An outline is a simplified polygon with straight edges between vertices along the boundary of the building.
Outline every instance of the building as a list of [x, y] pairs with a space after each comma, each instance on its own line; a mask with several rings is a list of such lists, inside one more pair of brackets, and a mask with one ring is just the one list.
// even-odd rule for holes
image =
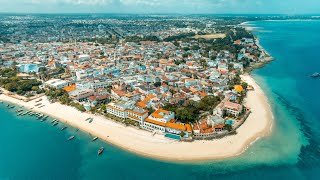
[[88, 103], [89, 102], [91, 106], [95, 106], [99, 104], [106, 103], [110, 102], [109, 101], [109, 96], [107, 95], [92, 95], [94, 96], [90, 96], [88, 99]]
[[148, 111], [140, 107], [135, 106], [136, 101], [120, 101], [118, 102], [113, 102], [106, 105], [107, 113], [108, 113], [120, 118], [133, 120], [139, 123], [139, 124], [143, 124], [144, 120], [146, 119], [148, 115]]
[[127, 109], [126, 112], [127, 110], [127, 118], [138, 122], [139, 124], [143, 124], [144, 120], [148, 117], [148, 111], [142, 108], [135, 106], [135, 107], [131, 109]]
[[90, 82], [89, 84], [91, 89], [97, 90], [96, 89], [104, 88], [108, 87], [109, 83], [105, 81], [104, 82], [96, 81], [94, 82]]
[[166, 132], [176, 134], [181, 134], [181, 132], [184, 132], [188, 134], [188, 135], [192, 133], [192, 128], [190, 124], [177, 123], [176, 120], [171, 120], [167, 123], [166, 124]]
[[226, 98], [214, 109], [213, 114], [216, 115], [222, 116], [226, 114], [231, 114], [235, 116], [237, 116], [242, 113], [243, 109], [243, 106], [241, 104], [230, 102], [229, 98]]
[[135, 102], [133, 101], [120, 101], [118, 102], [113, 102], [106, 105], [107, 109], [107, 113], [111, 114], [120, 118], [127, 119], [128, 117], [128, 113], [127, 109], [132, 109], [134, 106]]
[[215, 132], [215, 128], [211, 125], [205, 120], [201, 120], [201, 121], [194, 123], [193, 127], [194, 131], [194, 137], [199, 138], [208, 138], [214, 136]]
[[141, 107], [144, 108], [150, 108], [150, 105], [153, 98], [154, 98], [156, 97], [152, 94], [150, 94], [141, 101], [137, 102], [137, 104], [136, 105]]
[[156, 131], [165, 132], [165, 129], [166, 123], [170, 121], [170, 120], [174, 120], [175, 116], [174, 112], [164, 110], [160, 109], [159, 109], [153, 113], [147, 118], [146, 117], [145, 121], [143, 125], [143, 128], [150, 131]]
[[87, 101], [89, 97], [94, 95], [94, 91], [90, 89], [84, 90], [79, 89], [74, 91], [69, 92], [69, 96], [70, 98], [79, 102]]
[[84, 54], [83, 55], [79, 55], [79, 59], [78, 59], [77, 63], [80, 63], [81, 64], [89, 61], [90, 59], [90, 55]]
[[127, 92], [119, 89], [112, 89], [111, 92], [111, 96], [115, 99], [119, 99], [124, 96], [125, 96], [126, 93]]
[[56, 89], [61, 89], [67, 87], [69, 84], [67, 81], [59, 79], [52, 79], [44, 83], [45, 85], [45, 86]]
[[145, 120], [142, 127], [143, 129], [154, 132], [155, 131], [161, 133], [165, 133], [176, 134], [180, 135], [183, 131], [185, 134], [184, 138], [185, 137], [190, 137], [188, 136], [192, 134], [192, 129], [191, 125], [182, 123], [178, 123], [175, 119], [175, 115], [174, 112], [159, 109], [153, 113], [148, 117]]

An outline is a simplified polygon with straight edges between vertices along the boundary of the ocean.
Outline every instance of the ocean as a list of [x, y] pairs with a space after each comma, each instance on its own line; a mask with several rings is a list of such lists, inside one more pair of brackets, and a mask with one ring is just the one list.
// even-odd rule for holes
[[[253, 76], [266, 93], [273, 111], [275, 120], [272, 135], [261, 139], [256, 142], [243, 154], [237, 157], [220, 161], [192, 163], [167, 162], [141, 157], [99, 140], [95, 142], [91, 142], [92, 137], [88, 134], [81, 132], [70, 126], [64, 131], [59, 130], [66, 125], [60, 124], [55, 127], [51, 126], [49, 118], [46, 122], [40, 122], [32, 117], [17, 117], [14, 109], [7, 109], [4, 104], [0, 104], [0, 179], [121, 179], [205, 179], [278, 179], [283, 178], [294, 179], [319, 179], [320, 171], [320, 113], [319, 108], [320, 96], [319, 92], [320, 86], [320, 79], [315, 79], [308, 77], [314, 72], [320, 71], [320, 58], [319, 54], [320, 44], [320, 21], [262, 21], [249, 24], [255, 28], [255, 35], [259, 37], [261, 44], [276, 60], [262, 68], [252, 72]], [[105, 151], [101, 156], [97, 157], [97, 151], [101, 146], [105, 146]], [[75, 134], [75, 139], [67, 142], [67, 137]]]

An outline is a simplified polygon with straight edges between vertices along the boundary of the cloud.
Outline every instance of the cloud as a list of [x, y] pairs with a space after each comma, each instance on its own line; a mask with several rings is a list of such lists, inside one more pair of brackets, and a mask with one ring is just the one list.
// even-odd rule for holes
[[76, 5], [105, 5], [109, 4], [113, 2], [113, 0], [66, 0], [66, 3], [68, 3]]
[[294, 13], [320, 13], [320, 0], [308, 0], [308, 2], [301, 0], [0, 0], [0, 12], [23, 12], [27, 13], [29, 12], [38, 13], [36, 12], [45, 13], [94, 13], [213, 13], [244, 13], [248, 14], [261, 13], [283, 13], [290, 14], [294, 9]]
[[152, 6], [158, 6], [162, 4], [160, 3], [165, 3], [165, 0], [164, 1], [156, 0], [120, 0], [118, 1], [124, 5], [132, 5], [137, 6], [141, 5]]

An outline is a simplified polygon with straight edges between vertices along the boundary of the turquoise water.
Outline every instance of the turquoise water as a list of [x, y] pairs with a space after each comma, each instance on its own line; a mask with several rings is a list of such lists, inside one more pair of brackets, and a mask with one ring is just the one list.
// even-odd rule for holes
[[180, 140], [181, 139], [179, 135], [171, 134], [166, 134], [165, 137], [172, 138], [173, 139]]
[[[311, 79], [308, 75], [320, 70], [320, 58], [319, 54], [320, 44], [320, 21], [291, 21], [286, 22], [257, 22], [253, 25], [264, 31], [256, 33], [262, 44], [277, 60], [262, 68], [253, 72], [254, 77], [264, 89], [269, 98], [275, 117], [273, 133], [270, 137], [260, 139], [241, 156], [223, 161], [195, 163], [195, 164], [164, 162], [141, 157], [100, 141], [92, 143], [90, 135], [80, 132], [75, 132], [74, 128], [70, 127], [61, 133], [60, 129], [63, 125], [59, 124], [58, 127], [52, 127], [49, 122], [42, 123], [31, 117], [16, 117], [13, 110], [8, 110], [5, 106], [0, 104], [0, 179], [155, 179], [259, 179], [278, 179], [283, 178], [294, 179], [319, 179], [320, 165], [320, 121], [319, 100], [320, 79]], [[106, 148], [102, 156], [97, 157], [97, 151], [102, 145]], [[72, 142], [65, 141], [71, 135], [77, 136]]]
[[232, 120], [227, 120], [225, 124], [233, 125], [234, 123], [234, 121]]

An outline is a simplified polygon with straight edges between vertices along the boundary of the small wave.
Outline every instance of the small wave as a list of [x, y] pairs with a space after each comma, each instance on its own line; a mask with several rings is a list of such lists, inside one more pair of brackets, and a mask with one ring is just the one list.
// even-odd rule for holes
[[263, 137], [259, 136], [253, 141], [249, 143], [251, 144], [246, 148], [250, 148], [248, 147], [252, 145], [255, 143], [260, 139]]

